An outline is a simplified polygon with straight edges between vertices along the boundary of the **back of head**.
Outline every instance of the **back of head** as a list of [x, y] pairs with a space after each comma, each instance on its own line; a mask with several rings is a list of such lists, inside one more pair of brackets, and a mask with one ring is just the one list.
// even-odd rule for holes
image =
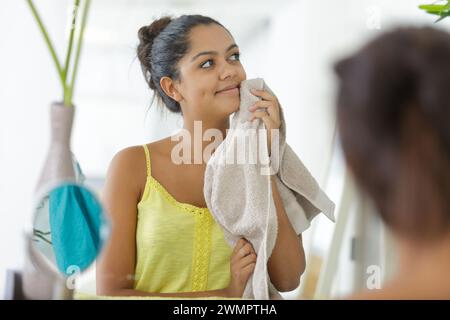
[[435, 239], [449, 231], [450, 225], [450, 98], [447, 91], [450, 87], [450, 34], [426, 26], [425, 28], [400, 28], [381, 35], [352, 56], [337, 63], [335, 68], [339, 78], [339, 90], [337, 106], [338, 125], [345, 157], [358, 185], [371, 196], [383, 219], [392, 229], [403, 236], [415, 239]]

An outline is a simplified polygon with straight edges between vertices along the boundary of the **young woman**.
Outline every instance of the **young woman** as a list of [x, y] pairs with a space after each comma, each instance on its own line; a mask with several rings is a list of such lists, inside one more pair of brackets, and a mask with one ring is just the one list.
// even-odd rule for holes
[[[203, 181], [206, 163], [176, 164], [171, 157], [172, 149], [180, 142], [167, 138], [141, 146], [129, 147], [116, 154], [109, 167], [102, 200], [112, 219], [112, 235], [97, 265], [97, 293], [103, 295], [128, 295], [198, 297], [214, 296], [231, 297], [241, 297], [246, 284], [254, 269], [256, 254], [251, 244], [243, 238], [231, 249], [225, 241], [223, 233], [206, 206], [203, 194]], [[247, 77], [239, 58], [239, 49], [229, 31], [217, 21], [200, 15], [184, 15], [177, 18], [164, 17], [140, 29], [138, 33], [140, 41], [137, 51], [146, 80], [161, 104], [169, 110], [182, 116], [184, 123], [183, 129], [188, 130], [194, 140], [194, 121], [201, 121], [203, 131], [214, 128], [220, 130], [224, 138], [229, 125], [229, 116], [237, 110], [240, 104], [239, 85]], [[296, 234], [287, 217], [274, 181], [272, 181], [273, 195], [277, 210], [279, 229], [278, 239], [268, 263], [269, 274], [272, 282], [279, 291], [290, 291], [297, 287], [306, 264], [301, 239]], [[263, 99], [252, 109], [265, 108], [267, 112], [255, 111], [252, 118], [261, 118], [267, 129], [276, 129], [280, 126], [279, 105], [275, 97], [266, 92], [254, 92]], [[193, 144], [190, 150], [192, 160], [196, 151], [202, 154], [207, 142], [199, 145]]]
[[426, 299], [431, 298], [450, 299], [450, 172], [450, 102], [448, 91], [450, 80], [450, 34], [430, 28], [403, 28], [386, 33], [370, 43], [355, 55], [338, 63], [336, 69], [340, 79], [340, 88], [337, 113], [343, 149], [349, 167], [359, 185], [374, 201], [383, 220], [392, 231], [396, 239], [399, 256], [398, 273], [380, 290], [367, 291], [352, 297], [359, 299], [367, 298], [388, 299]]

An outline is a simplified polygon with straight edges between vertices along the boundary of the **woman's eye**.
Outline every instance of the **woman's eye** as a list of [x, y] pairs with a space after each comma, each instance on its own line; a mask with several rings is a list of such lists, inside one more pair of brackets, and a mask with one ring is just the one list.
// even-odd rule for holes
[[208, 60], [201, 65], [201, 68], [205, 68], [205, 65], [207, 69], [208, 67], [209, 69], [210, 65], [206, 65], [211, 62], [211, 66], [212, 64], [212, 60], [210, 59]]
[[240, 60], [240, 53], [236, 53], [234, 54], [230, 57], [235, 57], [235, 59], [233, 60], [238, 61]]
[[[213, 63], [213, 61], [214, 60], [210, 59], [204, 62], [204, 63], [200, 65], [200, 67], [205, 69], [211, 67]], [[232, 60], [237, 61], [241, 60], [240, 59], [240, 53], [236, 53], [230, 56], [235, 58], [232, 59]]]

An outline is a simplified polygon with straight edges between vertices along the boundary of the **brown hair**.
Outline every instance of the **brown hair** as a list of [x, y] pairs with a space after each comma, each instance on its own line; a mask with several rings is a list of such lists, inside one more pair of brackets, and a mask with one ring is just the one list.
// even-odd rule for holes
[[337, 105], [337, 115], [339, 131], [346, 160], [358, 185], [371, 196], [383, 220], [396, 231], [407, 237], [432, 239], [450, 230], [450, 35], [446, 32], [426, 27], [424, 28], [401, 28], [385, 33], [369, 43], [356, 54], [337, 63], [335, 69], [339, 79], [339, 89]]
[[181, 113], [181, 109], [178, 102], [167, 96], [160, 86], [160, 79], [165, 76], [169, 77], [175, 80], [180, 79], [180, 75], [177, 65], [179, 61], [189, 50], [189, 40], [188, 36], [191, 29], [196, 26], [201, 25], [217, 24], [228, 30], [221, 24], [212, 18], [200, 15], [183, 15], [177, 18], [165, 16], [152, 22], [150, 25], [141, 27], [138, 32], [139, 44], [137, 48], [137, 53], [145, 79], [151, 89], [155, 91], [154, 99], [156, 97], [158, 102], [164, 104], [171, 111], [175, 113]]

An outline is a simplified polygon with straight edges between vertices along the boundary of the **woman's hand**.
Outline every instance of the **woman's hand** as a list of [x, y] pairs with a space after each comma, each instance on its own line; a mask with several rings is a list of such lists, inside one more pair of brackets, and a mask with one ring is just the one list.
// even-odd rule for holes
[[248, 280], [254, 270], [256, 262], [256, 254], [251, 243], [241, 237], [236, 244], [231, 256], [230, 268], [231, 276], [229, 286], [225, 290], [227, 297], [242, 297], [245, 288]]
[[[269, 156], [271, 150], [272, 130], [277, 130], [281, 127], [280, 110], [280, 105], [276, 96], [273, 95], [266, 91], [262, 90], [251, 89], [252, 94], [262, 99], [249, 108], [249, 111], [253, 112], [252, 116], [250, 117], [249, 121], [253, 121], [254, 119], [259, 118], [264, 122], [266, 130], [268, 131], [268, 144]], [[261, 108], [266, 110], [256, 110]]]

